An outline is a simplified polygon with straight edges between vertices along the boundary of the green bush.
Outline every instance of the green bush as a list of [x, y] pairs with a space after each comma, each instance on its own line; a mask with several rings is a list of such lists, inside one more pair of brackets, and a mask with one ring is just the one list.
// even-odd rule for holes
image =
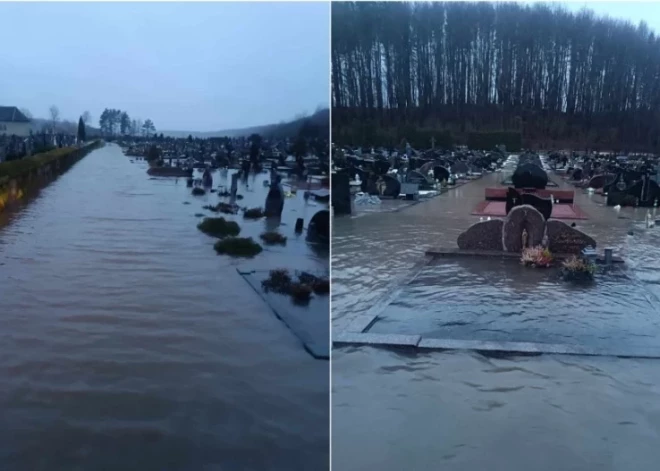
[[237, 236], [241, 230], [240, 226], [234, 221], [228, 221], [221, 217], [219, 218], [206, 218], [197, 226], [199, 230], [211, 236], [220, 237]]
[[235, 257], [242, 257], [251, 258], [262, 252], [262, 247], [250, 237], [246, 238], [232, 237], [228, 237], [220, 240], [214, 245], [214, 248], [218, 254], [226, 254]]
[[252, 208], [244, 211], [244, 218], [249, 219], [259, 219], [265, 216], [265, 214], [262, 208]]
[[319, 295], [324, 295], [330, 293], [330, 287], [328, 278], [324, 278], [318, 277], [310, 273], [306, 272], [302, 272], [298, 274], [299, 283], [309, 286], [311, 290], [315, 293]]
[[277, 232], [273, 231], [268, 231], [270, 232], [265, 232], [260, 235], [260, 237], [266, 244], [271, 245], [279, 244], [281, 245], [285, 245], [287, 241], [287, 237], [282, 235]]
[[267, 292], [271, 291], [276, 292], [282, 294], [288, 294], [292, 280], [291, 276], [287, 269], [276, 269], [270, 271], [268, 279], [262, 281], [262, 288]]
[[289, 292], [295, 303], [304, 304], [310, 302], [312, 292], [312, 288], [308, 285], [301, 283], [291, 283], [289, 288]]

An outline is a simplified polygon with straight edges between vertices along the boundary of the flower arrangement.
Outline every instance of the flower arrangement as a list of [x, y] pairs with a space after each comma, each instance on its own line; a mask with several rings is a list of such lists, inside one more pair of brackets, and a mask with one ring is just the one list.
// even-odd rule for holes
[[531, 247], [523, 249], [521, 259], [521, 263], [525, 266], [541, 268], [547, 268], [551, 266], [553, 261], [553, 257], [550, 251], [546, 248], [539, 246], [537, 247]]
[[593, 280], [594, 274], [596, 270], [596, 267], [594, 263], [586, 259], [574, 256], [562, 262], [562, 268], [561, 272], [562, 276], [565, 281], [586, 281]]

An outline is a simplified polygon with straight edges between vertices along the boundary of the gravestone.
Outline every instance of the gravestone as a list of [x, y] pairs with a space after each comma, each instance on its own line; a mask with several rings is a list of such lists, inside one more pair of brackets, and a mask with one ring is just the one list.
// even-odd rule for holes
[[508, 215], [513, 208], [514, 207], [524, 205], [528, 205], [532, 206], [540, 212], [546, 220], [550, 219], [552, 213], [553, 203], [550, 198], [542, 198], [533, 194], [519, 192], [513, 188], [509, 188], [506, 197], [506, 214]]
[[571, 227], [563, 222], [555, 220], [551, 220], [547, 222], [546, 227], [550, 251], [554, 253], [563, 254], [580, 254], [583, 248], [590, 246], [596, 248], [596, 242], [594, 239], [580, 231]]
[[330, 215], [328, 210], [319, 210], [312, 218], [308, 226], [308, 235], [314, 239], [318, 239], [320, 241], [325, 242], [329, 241], [330, 235]]
[[577, 181], [579, 181], [583, 179], [584, 175], [584, 173], [582, 169], [580, 168], [576, 168], [573, 172], [572, 176], [572, 180]]
[[385, 175], [389, 169], [390, 167], [390, 163], [386, 161], [382, 160], [376, 160], [374, 163], [374, 169], [377, 175]]
[[238, 173], [234, 173], [231, 178], [231, 182], [230, 193], [232, 197], [235, 197], [237, 192], [237, 188], [238, 180], [239, 176]]
[[608, 181], [607, 179], [608, 175], [604, 174], [600, 174], [602, 175], [597, 175], [592, 177], [589, 181], [587, 185], [588, 188], [599, 189], [604, 187]]
[[458, 161], [451, 166], [451, 173], [456, 174], [454, 175], [463, 174], [467, 174], [469, 170], [469, 166], [464, 162], [460, 161]]
[[434, 178], [439, 181], [445, 181], [449, 179], [450, 173], [448, 169], [444, 167], [440, 166], [436, 166], [433, 168], [434, 174]]
[[504, 223], [502, 234], [502, 244], [505, 251], [510, 252], [518, 253], [522, 252], [523, 246], [523, 232], [526, 231], [527, 236], [526, 247], [533, 247], [541, 245], [545, 231], [545, 218], [538, 210], [529, 205], [515, 206], [508, 215]]
[[420, 190], [424, 190], [432, 188], [432, 184], [426, 176], [418, 171], [414, 170], [407, 173], [406, 179], [406, 183], [413, 183], [418, 185]]
[[407, 182], [408, 183], [402, 183], [400, 192], [405, 195], [406, 200], [416, 200], [419, 195], [419, 184]]
[[518, 166], [511, 177], [511, 181], [515, 188], [524, 188], [545, 189], [548, 183], [548, 178], [547, 174], [540, 166], [533, 163], [526, 163]]
[[332, 175], [331, 182], [331, 195], [333, 211], [335, 215], [351, 215], [351, 209], [350, 177], [347, 172], [341, 171], [343, 172], [337, 172]]
[[471, 226], [465, 231], [459, 235], [457, 242], [460, 250], [466, 250], [503, 251], [503, 242], [502, 233], [504, 221], [499, 218], [494, 220], [479, 222]]
[[384, 175], [379, 178], [377, 185], [380, 196], [394, 198], [398, 198], [401, 192], [401, 183], [395, 178], [389, 175]]
[[284, 196], [282, 188], [280, 184], [280, 180], [279, 175], [276, 180], [271, 183], [270, 189], [267, 195], [265, 203], [265, 217], [280, 217], [283, 211], [284, 201]]

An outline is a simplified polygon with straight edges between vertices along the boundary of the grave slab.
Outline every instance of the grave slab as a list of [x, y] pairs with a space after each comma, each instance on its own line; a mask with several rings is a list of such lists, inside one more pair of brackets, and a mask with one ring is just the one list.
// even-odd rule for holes
[[[308, 304], [303, 306], [295, 304], [288, 296], [270, 292], [266, 293], [260, 283], [269, 276], [269, 271], [252, 271], [248, 272], [237, 270], [240, 274], [271, 309], [276, 316], [281, 320], [302, 343], [304, 347], [315, 359], [329, 359], [330, 355], [329, 326], [329, 296], [320, 296], [314, 295]], [[317, 277], [322, 275], [316, 272]], [[290, 270], [293, 274], [296, 270]]]
[[421, 340], [421, 336], [417, 335], [378, 334], [370, 333], [341, 332], [333, 335], [333, 344], [338, 345], [365, 345], [376, 346], [399, 347], [416, 347]]
[[547, 353], [655, 358], [660, 355], [660, 303], [641, 282], [627, 275], [620, 265], [614, 265], [597, 274], [593, 285], [576, 285], [561, 281], [557, 269], [534, 269], [521, 266], [517, 259], [506, 257], [461, 257], [444, 259], [432, 259], [404, 284], [375, 315], [377, 320], [364, 332], [371, 334], [391, 334], [423, 337], [418, 348], [465, 349], [527, 353]]

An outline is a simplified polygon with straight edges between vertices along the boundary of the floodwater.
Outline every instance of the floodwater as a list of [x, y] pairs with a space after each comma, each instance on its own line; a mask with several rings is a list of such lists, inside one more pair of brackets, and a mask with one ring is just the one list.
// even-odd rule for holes
[[[461, 351], [410, 354], [372, 347], [345, 347], [333, 349], [333, 433], [333, 466], [344, 471], [371, 469], [388, 470], [544, 470], [655, 470], [660, 456], [657, 446], [660, 435], [660, 361], [606, 357], [551, 356], [492, 358]], [[339, 332], [389, 291], [394, 283], [406, 276], [428, 247], [456, 247], [456, 236], [479, 218], [469, 214], [483, 198], [484, 187], [497, 185], [498, 174], [491, 174], [433, 199], [395, 213], [372, 215], [356, 218], [334, 218], [333, 227], [332, 275], [333, 279], [333, 332]], [[609, 246], [626, 259], [627, 273], [651, 297], [660, 295], [660, 228], [646, 229], [643, 223], [646, 209], [616, 211], [604, 206], [602, 196], [578, 193], [576, 201], [591, 219], [577, 222], [577, 227], [594, 236], [601, 248]], [[474, 300], [486, 281], [473, 272], [474, 286], [470, 287], [469, 274], [461, 273], [451, 283], [461, 283], [461, 293], [456, 293], [454, 301], [464, 296]], [[595, 305], [581, 304], [578, 316], [604, 308], [603, 300]], [[521, 285], [527, 296], [539, 297], [535, 287]], [[555, 298], [546, 291], [547, 308], [552, 311]], [[567, 186], [557, 177], [553, 177], [560, 187]], [[619, 301], [630, 293], [619, 293]]]
[[[90, 153], [15, 214], [0, 232], [0, 419], [0, 469], [5, 470], [250, 470], [293, 470], [326, 469], [329, 458], [328, 361], [314, 360], [236, 271], [247, 263], [214, 254], [213, 239], [195, 229], [202, 205], [219, 200], [216, 194], [194, 198], [183, 179], [148, 179], [145, 163], [131, 163], [114, 144]], [[286, 248], [267, 249], [248, 264], [267, 268], [298, 263], [301, 268], [328, 268], [323, 252], [294, 237], [292, 221], [280, 230], [291, 238]], [[264, 186], [257, 180], [250, 190], [239, 184], [239, 193], [246, 195], [246, 203], [263, 204]], [[246, 235], [258, 236], [263, 229], [264, 221], [246, 223], [238, 219]]]
[[637, 356], [660, 355], [660, 303], [643, 284], [628, 275], [622, 265], [616, 264], [596, 272], [594, 283], [579, 285], [561, 282], [558, 268], [531, 270], [515, 259], [440, 258], [432, 261], [417, 271], [415, 277], [400, 290], [395, 299], [378, 314], [379, 318], [368, 331], [373, 333], [421, 335], [425, 338], [501, 342], [524, 342], [588, 348], [594, 351], [617, 355]]

